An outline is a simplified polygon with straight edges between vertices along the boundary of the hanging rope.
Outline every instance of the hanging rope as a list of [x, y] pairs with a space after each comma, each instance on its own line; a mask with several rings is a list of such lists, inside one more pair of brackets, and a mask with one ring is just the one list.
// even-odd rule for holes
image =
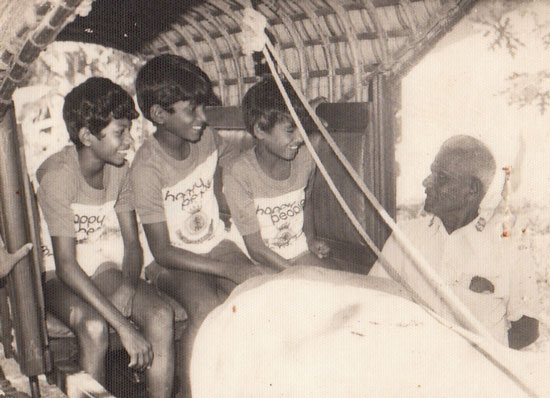
[[[278, 53], [265, 34], [262, 28], [266, 27], [265, 16], [250, 8], [245, 9], [246, 20], [243, 19], [243, 31], [249, 34], [260, 33], [254, 38], [243, 35], [243, 41], [250, 43], [254, 42], [253, 50], [250, 45], [247, 49], [257, 51], [261, 43], [265, 44], [261, 50], [290, 113], [302, 137], [307, 148], [338, 202], [358, 232], [378, 258], [381, 263], [388, 273], [393, 277], [398, 274], [382, 253], [373, 242], [354, 215], [335, 185], [311, 143], [284, 87], [275, 66], [274, 59], [283, 74], [292, 87], [333, 151], [354, 181], [392, 231], [393, 236], [404, 250], [409, 254], [420, 273], [426, 278], [428, 283], [443, 299], [453, 311], [458, 319], [465, 327], [488, 339], [480, 347], [498, 366], [506, 374], [526, 393], [531, 397], [539, 397], [536, 393], [511, 370], [511, 366], [502, 359], [490, 354], [496, 351], [494, 347], [498, 344], [488, 330], [470, 311], [431, 267], [425, 258], [414, 246], [368, 188], [336, 144], [292, 77]], [[396, 279], [416, 297], [420, 296], [399, 275]], [[478, 347], [479, 342], [470, 341]]]
[[[380, 203], [348, 161], [315, 113], [299, 89], [282, 61], [269, 41], [267, 41], [263, 53], [284, 98], [306, 145], [322, 174], [352, 223], [369, 246], [380, 259], [385, 257], [374, 243], [354, 216], [335, 186], [315, 151], [288, 98], [271, 58], [271, 53], [285, 77], [289, 82], [320, 130], [329, 145], [352, 178], [382, 218], [391, 229], [394, 237], [411, 257], [421, 273], [435, 290], [439, 293], [467, 328], [493, 340], [491, 333], [473, 316], [469, 310], [431, 267], [420, 252], [413, 245]], [[390, 272], [395, 273], [394, 269], [390, 266]], [[389, 261], [383, 260], [387, 267]]]

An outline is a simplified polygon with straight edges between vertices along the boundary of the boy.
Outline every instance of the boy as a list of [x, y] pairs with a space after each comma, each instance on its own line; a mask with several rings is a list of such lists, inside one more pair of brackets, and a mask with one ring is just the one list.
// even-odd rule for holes
[[[53, 247], [53, 255], [45, 258], [46, 270], [55, 268], [55, 275], [47, 276], [44, 291], [47, 309], [71, 328], [77, 337], [79, 345], [79, 360], [82, 368], [101, 383], [105, 382], [104, 360], [108, 346], [108, 324], [117, 331], [123, 345], [130, 357], [130, 367], [145, 373], [149, 396], [168, 398], [172, 393], [174, 369], [173, 310], [158, 295], [154, 287], [139, 278], [143, 260], [129, 180], [126, 153], [132, 142], [129, 132], [131, 121], [138, 116], [133, 100], [128, 93], [108, 79], [93, 77], [73, 89], [65, 98], [63, 116], [73, 145], [69, 145], [46, 160], [36, 173], [39, 182], [38, 199], [51, 239], [51, 248], [46, 247], [46, 253]], [[48, 247], [48, 234], [43, 237]], [[140, 326], [140, 332], [133, 324]]]
[[214, 175], [219, 159], [226, 151], [215, 132], [208, 128], [203, 107], [212, 97], [211, 82], [201, 69], [179, 56], [165, 54], [148, 61], [139, 72], [136, 81], [138, 103], [144, 116], [155, 124], [156, 132], [143, 143], [132, 164], [131, 179], [135, 192], [136, 208], [144, 229], [155, 262], [147, 267], [147, 275], [162, 289], [179, 301], [188, 311], [188, 326], [181, 341], [181, 359], [180, 392], [186, 396], [190, 393], [188, 371], [194, 338], [202, 321], [211, 310], [219, 304], [218, 289], [223, 282], [228, 280], [238, 284], [259, 271], [234, 243], [228, 239], [229, 235], [219, 217], [218, 203], [214, 194]]
[[[249, 89], [243, 99], [243, 115], [247, 131], [255, 137], [255, 146], [241, 154], [224, 173], [224, 191], [234, 222], [242, 236], [249, 254], [254, 261], [280, 269], [299, 264], [334, 268], [326, 259], [329, 253], [329, 247], [315, 237], [311, 200], [312, 187], [316, 168], [299, 132], [292, 119], [281, 94], [273, 78], [266, 78]], [[310, 122], [300, 101], [290, 85], [286, 81], [284, 85], [293, 105], [302, 120]]]

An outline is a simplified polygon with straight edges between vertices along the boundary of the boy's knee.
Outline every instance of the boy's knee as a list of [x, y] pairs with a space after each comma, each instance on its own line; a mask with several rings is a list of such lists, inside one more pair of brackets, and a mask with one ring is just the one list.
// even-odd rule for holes
[[171, 306], [167, 303], [163, 303], [159, 305], [155, 305], [151, 315], [149, 318], [147, 327], [154, 335], [161, 336], [173, 336], [174, 324], [175, 314], [174, 316], [174, 311]]
[[92, 314], [85, 310], [78, 308], [72, 308], [70, 316], [70, 323], [75, 332], [80, 339], [84, 339], [91, 342], [96, 346], [103, 346], [107, 347], [108, 343], [108, 326], [105, 320], [98, 314]]
[[188, 308], [189, 317], [188, 322], [189, 320], [190, 324], [199, 326], [212, 310], [216, 308], [221, 302], [218, 297], [217, 291], [215, 289], [211, 291], [207, 291], [203, 292], [201, 299], [194, 308]]

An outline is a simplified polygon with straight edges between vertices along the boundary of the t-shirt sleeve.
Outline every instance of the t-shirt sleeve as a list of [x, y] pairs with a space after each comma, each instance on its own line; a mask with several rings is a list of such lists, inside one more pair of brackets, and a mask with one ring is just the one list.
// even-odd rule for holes
[[162, 189], [159, 177], [154, 169], [140, 162], [136, 163], [136, 159], [130, 171], [130, 185], [133, 192], [135, 209], [140, 219], [143, 224], [149, 224], [166, 221], [162, 197]]
[[74, 222], [74, 213], [71, 207], [71, 203], [76, 191], [76, 187], [68, 172], [61, 171], [49, 171], [41, 179], [40, 185], [37, 194], [40, 207], [47, 224], [50, 236], [69, 237], [75, 237]]
[[527, 250], [520, 250], [513, 254], [506, 256], [514, 261], [509, 264], [510, 270], [510, 294], [507, 306], [507, 317], [509, 321], [517, 321], [524, 315], [535, 318], [537, 318], [540, 311], [540, 304], [538, 300], [538, 289], [536, 281], [536, 275], [532, 266], [533, 260]]
[[238, 140], [232, 140], [222, 134], [217, 130], [213, 130], [213, 135], [217, 150], [218, 150], [218, 161], [220, 166], [223, 167], [229, 166], [239, 154], [241, 150]]
[[256, 215], [254, 202], [252, 193], [248, 185], [244, 182], [240, 173], [235, 173], [235, 167], [228, 167], [223, 174], [223, 189], [230, 211], [233, 223], [235, 224], [240, 234], [244, 236], [258, 232], [260, 228]]
[[130, 177], [129, 170], [126, 166], [121, 181], [121, 185], [115, 205], [115, 212], [127, 212], [135, 210], [134, 196]]

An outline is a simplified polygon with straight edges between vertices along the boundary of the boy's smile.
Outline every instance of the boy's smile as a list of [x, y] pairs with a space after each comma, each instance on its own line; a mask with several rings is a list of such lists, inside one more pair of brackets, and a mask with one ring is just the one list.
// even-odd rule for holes
[[195, 103], [190, 100], [185, 101], [178, 101], [172, 105], [172, 112], [166, 112], [163, 116], [163, 121], [162, 125], [164, 129], [177, 136], [189, 142], [196, 142], [200, 140], [203, 132], [207, 125], [204, 110], [204, 105]]
[[294, 159], [300, 147], [303, 143], [303, 140], [297, 128], [290, 118], [284, 118], [276, 123], [270, 131], [261, 134], [260, 141], [267, 151], [279, 158], [285, 160], [290, 161]]
[[110, 123], [100, 132], [98, 137], [92, 136], [91, 142], [90, 146], [97, 158], [107, 163], [117, 166], [122, 166], [126, 160], [127, 153], [133, 141], [129, 133], [131, 122], [127, 119], [112, 119]]

